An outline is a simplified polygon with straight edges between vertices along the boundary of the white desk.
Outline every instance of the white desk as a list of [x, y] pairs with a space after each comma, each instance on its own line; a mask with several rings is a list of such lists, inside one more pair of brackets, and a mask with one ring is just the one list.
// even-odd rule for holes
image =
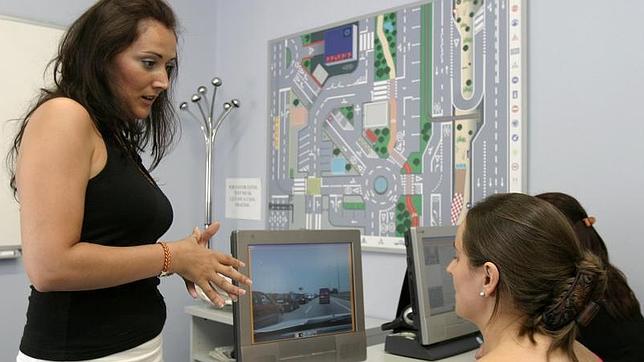
[[[203, 303], [194, 305], [185, 307], [185, 312], [191, 316], [190, 327], [190, 362], [217, 362], [207, 354], [216, 347], [234, 344], [232, 308], [228, 307], [221, 309], [216, 309]], [[367, 339], [367, 362], [406, 362], [418, 360], [385, 353], [384, 348], [384, 338], [388, 332], [380, 330], [380, 325], [389, 321], [366, 317], [365, 324]], [[474, 361], [475, 350], [463, 354], [440, 360], [442, 362], [470, 362]]]
[[[418, 361], [420, 360], [400, 356], [387, 353], [384, 350], [384, 344], [379, 344], [367, 347], [367, 362], [403, 362]], [[475, 361], [475, 350], [468, 352], [458, 355], [439, 360], [437, 361], [444, 362], [471, 362]]]
[[[230, 345], [234, 344], [234, 336], [232, 311], [232, 307], [228, 306], [221, 309], [214, 308], [204, 303], [197, 304], [185, 307], [184, 312], [191, 316], [190, 325], [190, 362], [214, 362], [216, 361], [207, 354], [216, 347]], [[367, 345], [373, 345], [382, 344], [381, 351], [384, 347], [384, 339], [388, 332], [379, 330], [382, 324], [390, 321], [367, 317], [365, 319], [365, 329], [367, 340]]]

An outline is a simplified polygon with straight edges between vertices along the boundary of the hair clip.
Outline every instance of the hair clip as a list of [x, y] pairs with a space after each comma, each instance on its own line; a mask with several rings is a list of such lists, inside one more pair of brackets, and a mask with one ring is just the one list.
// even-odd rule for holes
[[590, 217], [583, 218], [582, 220], [584, 223], [586, 227], [590, 227], [596, 222], [596, 218], [592, 216], [588, 216]]
[[590, 301], [581, 313], [580, 312], [576, 318], [576, 323], [583, 327], [587, 326], [590, 323], [597, 313], [600, 307], [596, 302]]

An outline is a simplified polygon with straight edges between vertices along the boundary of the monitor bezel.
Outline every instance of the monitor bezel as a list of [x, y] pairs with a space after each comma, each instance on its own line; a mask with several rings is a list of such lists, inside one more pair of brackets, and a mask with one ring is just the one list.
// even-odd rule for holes
[[[366, 359], [366, 342], [361, 255], [360, 234], [359, 230], [287, 230], [281, 231], [259, 230], [236, 230], [231, 233], [231, 251], [232, 255], [245, 263], [239, 270], [242, 274], [249, 275], [249, 246], [256, 245], [313, 244], [331, 244], [346, 243], [350, 244], [351, 264], [351, 274], [353, 293], [353, 330], [295, 339], [283, 339], [253, 343], [253, 332], [252, 319], [250, 314], [252, 299], [252, 286], [248, 288], [244, 287], [248, 292], [244, 295], [239, 297], [238, 301], [233, 303], [233, 315], [235, 335], [235, 347], [238, 361], [243, 361], [248, 352], [260, 350], [264, 353], [275, 354], [278, 358], [295, 353], [328, 353], [331, 345], [337, 348], [348, 341], [362, 345], [364, 340], [364, 359], [347, 359], [339, 358], [338, 361], [358, 361]], [[322, 351], [314, 351], [317, 347]]]
[[448, 238], [455, 239], [457, 230], [457, 226], [436, 226], [432, 227], [412, 227], [406, 234], [407, 257], [408, 269], [407, 267], [411, 303], [414, 314], [414, 320], [417, 328], [416, 339], [423, 345], [429, 345], [468, 335], [477, 333], [478, 329], [475, 325], [468, 321], [463, 321], [470, 324], [469, 332], [458, 335], [442, 337], [435, 337], [431, 332], [430, 322], [431, 316], [431, 307], [428, 296], [423, 292], [418, 292], [426, 290], [429, 284], [423, 271], [425, 258], [424, 245], [424, 239], [430, 238], [443, 239]]

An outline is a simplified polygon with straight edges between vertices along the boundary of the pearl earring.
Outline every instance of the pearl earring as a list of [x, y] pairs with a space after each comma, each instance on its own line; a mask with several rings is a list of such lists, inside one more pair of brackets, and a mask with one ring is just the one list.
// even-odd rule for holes
[[478, 294], [482, 297], [485, 297], [485, 293], [486, 292], [482, 291]]

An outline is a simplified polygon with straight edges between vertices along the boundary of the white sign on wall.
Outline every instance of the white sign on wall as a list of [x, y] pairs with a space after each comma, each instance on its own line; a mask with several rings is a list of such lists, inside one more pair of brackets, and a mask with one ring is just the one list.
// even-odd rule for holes
[[261, 220], [261, 180], [258, 178], [226, 178], [226, 197], [225, 214], [226, 218], [253, 220]]

